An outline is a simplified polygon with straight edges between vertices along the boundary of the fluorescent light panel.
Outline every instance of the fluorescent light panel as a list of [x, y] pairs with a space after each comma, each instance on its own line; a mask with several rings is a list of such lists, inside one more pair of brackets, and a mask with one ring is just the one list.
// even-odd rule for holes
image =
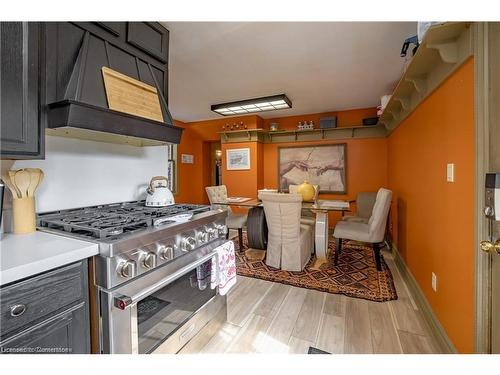
[[221, 115], [226, 116], [239, 115], [241, 114], [252, 113], [292, 108], [292, 104], [285, 94], [281, 94], [272, 96], [239, 101], [214, 105], [211, 106], [211, 110]]

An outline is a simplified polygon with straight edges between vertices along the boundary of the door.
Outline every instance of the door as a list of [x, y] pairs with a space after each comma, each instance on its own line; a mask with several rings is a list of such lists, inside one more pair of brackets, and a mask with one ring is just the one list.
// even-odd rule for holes
[[138, 351], [140, 354], [152, 352], [156, 348], [168, 338], [187, 321], [203, 306], [216, 296], [216, 290], [210, 288], [210, 273], [208, 272], [204, 277], [204, 279], [200, 279], [200, 270], [210, 268], [211, 263], [211, 259], [198, 268], [193, 270], [161, 289], [155, 292], [137, 303], [137, 319]]
[[[489, 34], [489, 89], [490, 95], [489, 100], [489, 109], [490, 113], [489, 120], [489, 172], [493, 172], [500, 173], [500, 107], [498, 104], [500, 100], [500, 50], [498, 47], [500, 44], [500, 23], [490, 23], [488, 32]], [[490, 254], [491, 260], [491, 347], [493, 353], [500, 353], [500, 254], [494, 253]], [[500, 221], [493, 222], [492, 235], [494, 241], [500, 238]]]
[[210, 142], [210, 164], [211, 186], [217, 186], [222, 184], [222, 159], [221, 142]]
[[[500, 23], [475, 23], [473, 27], [475, 33], [476, 101], [476, 120], [477, 126], [476, 157], [477, 173], [476, 177], [477, 241], [488, 241], [493, 245], [500, 237], [500, 221], [494, 221], [487, 219], [484, 213], [486, 198], [485, 178], [487, 173], [500, 173], [500, 107], [498, 103], [500, 99], [500, 50], [498, 46], [500, 42]], [[500, 255], [492, 245], [485, 251], [481, 251], [478, 246], [476, 262], [476, 351], [480, 353], [500, 353]]]
[[21, 159], [30, 159], [43, 158], [44, 127], [40, 110], [40, 103], [39, 86], [40, 82], [39, 55], [41, 39], [41, 27], [39, 23], [31, 22], [0, 22], [0, 100], [1, 154], [2, 158]]
[[185, 329], [184, 325], [214, 300], [217, 294], [217, 289], [211, 289], [211, 267], [212, 259], [218, 255], [213, 250], [226, 240], [216, 241], [201, 251], [206, 253], [201, 255], [198, 251], [188, 253], [174, 261], [163, 266], [132, 281], [110, 291], [102, 291], [100, 296], [103, 313], [103, 353], [109, 353], [142, 354], [154, 351], [172, 338], [175, 342], [170, 342], [175, 348], [174, 353], [178, 350], [192, 337], [196, 334], [200, 327], [190, 325]]

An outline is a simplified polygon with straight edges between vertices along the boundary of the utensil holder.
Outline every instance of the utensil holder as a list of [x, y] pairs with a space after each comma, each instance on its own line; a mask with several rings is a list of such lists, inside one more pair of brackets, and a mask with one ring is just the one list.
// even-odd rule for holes
[[13, 232], [16, 234], [25, 234], [35, 232], [36, 228], [35, 211], [35, 197], [25, 197], [23, 198], [13, 199]]

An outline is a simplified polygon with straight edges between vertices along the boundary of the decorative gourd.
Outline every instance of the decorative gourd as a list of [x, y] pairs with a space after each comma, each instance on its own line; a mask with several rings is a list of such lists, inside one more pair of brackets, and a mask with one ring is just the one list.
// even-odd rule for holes
[[308, 202], [310, 202], [314, 200], [315, 194], [315, 190], [314, 186], [306, 181], [305, 181], [297, 187], [297, 193], [302, 195], [303, 201]]

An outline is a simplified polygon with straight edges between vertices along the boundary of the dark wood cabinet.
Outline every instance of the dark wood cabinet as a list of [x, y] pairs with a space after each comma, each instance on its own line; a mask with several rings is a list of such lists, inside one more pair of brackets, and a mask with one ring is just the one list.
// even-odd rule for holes
[[80, 261], [0, 288], [0, 306], [1, 320], [0, 352], [7, 353], [90, 353], [90, 327], [88, 299], [87, 261]]
[[44, 157], [44, 118], [41, 109], [42, 98], [40, 94], [43, 83], [43, 79], [41, 67], [43, 55], [41, 40], [43, 32], [42, 24], [34, 22], [0, 22], [0, 141], [1, 157], [13, 159], [36, 159]]
[[[106, 66], [158, 88], [165, 123], [173, 126], [173, 121], [167, 108], [168, 100], [168, 63], [169, 31], [157, 22], [58, 22], [54, 23], [32, 22], [0, 22], [0, 157], [4, 159], [44, 159], [45, 132], [50, 104], [66, 100], [73, 100], [102, 108], [107, 108], [107, 102], [102, 78], [101, 67]], [[86, 59], [86, 64], [79, 65], [79, 59]], [[81, 75], [75, 74], [75, 69], [81, 69]], [[78, 77], [77, 82], [72, 82], [70, 77]], [[78, 92], [71, 91], [76, 87], [80, 87]], [[74, 94], [75, 97], [67, 98], [68, 94]]]

